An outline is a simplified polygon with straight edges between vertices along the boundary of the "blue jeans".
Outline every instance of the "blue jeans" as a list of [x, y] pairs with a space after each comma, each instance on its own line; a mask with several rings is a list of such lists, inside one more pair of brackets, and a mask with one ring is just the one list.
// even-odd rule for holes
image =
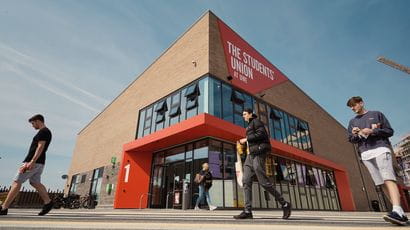
[[205, 195], [206, 199], [206, 200], [208, 204], [208, 206], [209, 206], [213, 205], [211, 203], [210, 194], [209, 196], [209, 191], [205, 189], [204, 185], [199, 185], [199, 192], [198, 196], [199, 195], [197, 200], [196, 201], [196, 205], [194, 206], [198, 207], [199, 204], [203, 199]]

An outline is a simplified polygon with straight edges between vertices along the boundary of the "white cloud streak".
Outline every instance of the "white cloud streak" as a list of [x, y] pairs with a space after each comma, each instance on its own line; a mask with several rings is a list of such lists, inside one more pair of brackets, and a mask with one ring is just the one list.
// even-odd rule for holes
[[[110, 102], [103, 98], [81, 88], [65, 80], [61, 77], [53, 77], [56, 76], [66, 76], [68, 75], [60, 71], [56, 70], [49, 66], [33, 58], [28, 55], [24, 54], [17, 50], [0, 42], [0, 49], [3, 52], [8, 52], [8, 58], [10, 59], [13, 57], [12, 61], [26, 66], [40, 73], [47, 78], [58, 82], [65, 86], [83, 94], [84, 95], [96, 100], [101, 104], [105, 106]], [[61, 94], [57, 92], [59, 95], [64, 97], [68, 99], [66, 96]], [[49, 91], [56, 91], [50, 88]], [[77, 100], [73, 100], [70, 99], [68, 100], [75, 101]], [[79, 104], [84, 104], [83, 102]], [[91, 106], [86, 106], [89, 107]]]

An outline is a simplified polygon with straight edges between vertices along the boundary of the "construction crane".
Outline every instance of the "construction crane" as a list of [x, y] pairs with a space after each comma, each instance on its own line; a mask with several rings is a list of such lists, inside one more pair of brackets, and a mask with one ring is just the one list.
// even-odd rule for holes
[[399, 70], [404, 72], [408, 74], [410, 74], [410, 68], [394, 62], [394, 61], [384, 58], [386, 57], [381, 56], [377, 58], [377, 62], [378, 61], [391, 67]]

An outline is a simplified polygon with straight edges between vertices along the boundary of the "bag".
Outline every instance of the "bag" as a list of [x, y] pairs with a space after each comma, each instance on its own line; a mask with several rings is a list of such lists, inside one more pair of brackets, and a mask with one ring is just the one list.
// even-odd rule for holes
[[246, 149], [248, 149], [246, 144], [240, 144], [239, 140], [238, 142], [237, 140], [236, 147], [237, 152], [239, 155], [248, 154], [248, 150]]
[[200, 184], [204, 178], [204, 176], [203, 176], [198, 173], [197, 173], [195, 177], [194, 181], [196, 184]]
[[237, 161], [235, 163], [235, 171], [238, 185], [241, 187], [243, 187], [243, 181], [242, 183], [243, 175], [243, 169], [242, 164], [241, 157], [238, 151], [237, 154]]

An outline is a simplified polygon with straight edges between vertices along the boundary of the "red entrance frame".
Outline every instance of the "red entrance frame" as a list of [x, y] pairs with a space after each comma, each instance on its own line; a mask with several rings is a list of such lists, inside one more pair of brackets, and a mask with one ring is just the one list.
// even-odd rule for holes
[[[152, 159], [153, 152], [204, 137], [214, 137], [233, 142], [245, 136], [245, 129], [236, 125], [213, 116], [206, 113], [203, 113], [167, 128], [163, 129], [152, 134], [138, 139], [124, 145], [120, 171], [119, 173], [114, 203], [114, 208], [147, 208]], [[334, 171], [341, 208], [344, 211], [356, 211], [348, 177], [348, 172], [344, 167], [333, 162], [275, 140], [271, 139], [272, 148], [274, 153], [312, 165], [322, 166]]]

